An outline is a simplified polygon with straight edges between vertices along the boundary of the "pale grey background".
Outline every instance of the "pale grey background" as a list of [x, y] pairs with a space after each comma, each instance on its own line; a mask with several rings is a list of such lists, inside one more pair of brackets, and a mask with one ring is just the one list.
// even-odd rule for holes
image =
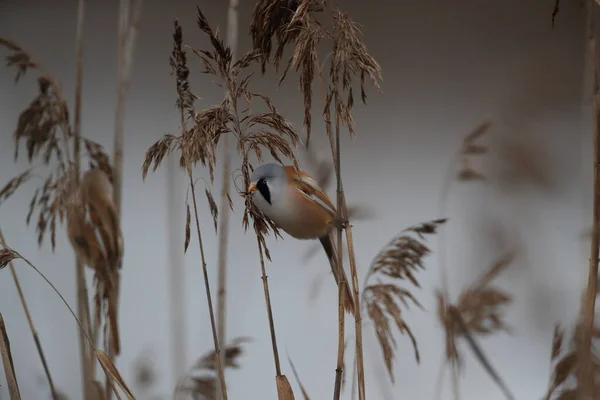
[[[519, 261], [497, 283], [516, 297], [506, 319], [514, 328], [514, 335], [500, 334], [481, 342], [518, 399], [540, 399], [549, 377], [549, 349], [554, 321], [571, 322], [578, 304], [579, 286], [584, 280], [588, 246], [579, 239], [589, 205], [590, 172], [589, 119], [589, 94], [584, 91], [584, 11], [576, 1], [563, 1], [555, 29], [550, 29], [553, 0], [457, 1], [368, 1], [338, 2], [363, 25], [368, 47], [384, 68], [383, 96], [370, 92], [369, 105], [356, 107], [357, 139], [343, 143], [343, 173], [349, 202], [369, 205], [376, 214], [372, 220], [356, 221], [354, 233], [361, 275], [380, 247], [407, 225], [439, 217], [449, 217], [445, 247], [453, 296], [504, 249], [491, 239], [490, 224], [501, 222], [508, 245], [520, 243], [524, 251]], [[159, 372], [154, 393], [168, 396], [176, 381], [171, 369], [168, 304], [168, 220], [175, 219], [183, 236], [183, 205], [175, 211], [167, 208], [166, 164], [143, 183], [140, 171], [146, 149], [166, 132], [176, 132], [175, 85], [168, 66], [173, 20], [180, 17], [187, 42], [201, 47], [207, 42], [195, 25], [195, 4], [200, 5], [213, 25], [225, 30], [227, 1], [146, 1], [144, 5], [126, 121], [123, 221], [126, 252], [124, 263], [121, 321], [123, 352], [117, 363], [127, 382], [134, 382], [135, 364], [141, 355], [151, 358]], [[316, 400], [331, 397], [337, 346], [336, 291], [322, 255], [304, 263], [302, 257], [311, 245], [287, 239], [279, 242], [269, 241], [274, 261], [268, 270], [283, 371], [292, 379], [285, 352], [291, 355], [311, 396]], [[230, 398], [275, 399], [274, 368], [254, 237], [241, 229], [242, 202], [233, 195], [236, 208], [231, 224], [228, 336], [254, 337], [241, 361], [243, 368], [227, 372]], [[435, 289], [439, 281], [438, 259], [433, 255], [419, 278], [423, 288], [414, 292], [427, 311], [412, 310], [404, 314], [419, 342], [422, 360], [417, 368], [407, 338], [399, 338], [395, 388], [388, 381], [373, 330], [367, 323], [365, 330], [367, 388], [370, 399], [432, 399], [443, 346], [443, 335], [436, 317]], [[496, 122], [488, 143], [510, 134], [530, 139], [556, 182], [552, 190], [516, 187], [512, 192], [501, 186], [498, 163], [483, 161], [495, 188], [472, 184], [453, 186], [446, 213], [440, 216], [439, 201], [443, 181], [462, 137], [487, 117]], [[70, 100], [73, 92], [76, 1], [0, 0], [0, 36], [12, 38], [31, 51], [61, 81]], [[111, 148], [116, 94], [116, 28], [118, 1], [88, 3], [85, 31], [85, 62], [83, 106], [83, 133]], [[76, 325], [59, 300], [34, 272], [18, 263], [20, 276], [58, 388], [74, 399], [81, 398]], [[26, 209], [35, 183], [29, 184], [0, 209], [0, 222], [10, 244], [31, 258], [75, 307], [73, 253], [61, 232], [54, 256], [48, 248], [37, 249], [33, 227], [24, 227]], [[47, 395], [43, 372], [12, 279], [5, 269], [0, 278], [0, 309], [6, 322], [24, 399], [40, 399]], [[0, 181], [6, 182], [26, 165], [14, 165], [12, 134], [18, 115], [36, 92], [31, 74], [18, 86], [13, 85], [13, 72], [0, 68]], [[186, 288], [187, 365], [213, 346], [197, 249], [192, 245], [185, 259]], [[300, 129], [302, 122], [302, 98], [293, 79], [276, 92], [271, 75], [256, 80], [254, 87], [272, 96], [281, 110]], [[503, 399], [479, 365], [469, 357], [461, 387], [462, 399]], [[216, 292], [216, 241], [207, 208], [201, 206], [210, 275]], [[192, 85], [206, 106], [222, 99], [222, 92], [192, 68]], [[249, 49], [248, 26], [253, 0], [241, 2], [240, 50]], [[309, 302], [316, 278], [324, 279], [318, 297]], [[183, 203], [185, 186], [183, 175], [178, 174], [179, 204]], [[4, 374], [0, 375], [0, 398], [8, 397]], [[503, 161], [494, 151], [486, 160]], [[448, 381], [443, 399], [451, 399]], [[326, 143], [321, 132], [315, 132], [320, 143]]]

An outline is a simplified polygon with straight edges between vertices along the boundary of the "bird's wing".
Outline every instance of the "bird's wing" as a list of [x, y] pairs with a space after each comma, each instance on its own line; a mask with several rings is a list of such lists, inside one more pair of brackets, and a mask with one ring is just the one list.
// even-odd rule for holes
[[318, 200], [318, 203], [328, 210], [332, 215], [336, 215], [336, 209], [335, 207], [327, 195], [316, 181], [310, 175], [303, 171], [298, 170], [292, 166], [285, 166], [286, 172], [287, 172], [292, 184], [294, 184], [300, 192], [308, 197], [313, 201]]

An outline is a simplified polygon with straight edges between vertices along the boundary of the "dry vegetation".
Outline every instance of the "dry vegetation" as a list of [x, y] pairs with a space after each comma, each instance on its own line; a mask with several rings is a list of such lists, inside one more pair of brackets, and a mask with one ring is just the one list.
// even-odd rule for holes
[[[215, 319], [209, 275], [217, 266], [207, 265], [203, 239], [207, 222], [200, 221], [196, 185], [197, 168], [207, 169], [210, 179], [204, 187], [204, 201], [213, 218], [209, 225], [220, 235], [220, 271], [224, 270], [227, 220], [217, 223], [225, 208], [233, 208], [228, 181], [222, 189], [219, 205], [213, 196], [215, 171], [220, 167], [229, 178], [229, 156], [225, 150], [221, 161], [217, 146], [235, 142], [244, 188], [249, 184], [254, 164], [268, 154], [278, 162], [298, 165], [297, 151], [310, 143], [313, 124], [313, 86], [319, 86], [323, 122], [331, 150], [331, 168], [321, 164], [317, 179], [324, 187], [335, 177], [337, 210], [336, 239], [338, 248], [347, 250], [354, 302], [357, 306], [353, 337], [345, 332], [344, 291], [340, 287], [338, 303], [339, 346], [334, 375], [333, 398], [338, 400], [345, 385], [347, 341], [353, 341], [356, 372], [351, 385], [357, 384], [359, 400], [366, 398], [363, 346], [364, 311], [376, 335], [390, 380], [395, 381], [394, 367], [398, 336], [405, 336], [413, 345], [415, 359], [419, 361], [418, 340], [403, 316], [411, 304], [421, 307], [413, 288], [420, 288], [418, 274], [431, 251], [425, 237], [437, 234], [447, 219], [436, 219], [404, 229], [375, 256], [359, 287], [351, 222], [357, 209], [347, 205], [343, 188], [340, 145], [342, 130], [354, 137], [354, 93], [359, 89], [361, 101], [366, 104], [366, 81], [380, 91], [381, 67], [368, 51], [357, 23], [327, 0], [257, 0], [250, 27], [254, 48], [237, 58], [230, 42], [224, 40], [198, 7], [196, 24], [207, 40], [207, 48], [185, 44], [182, 26], [175, 20], [170, 64], [174, 75], [180, 124], [177, 134], [167, 134], [147, 149], [141, 178], [158, 169], [169, 153], [176, 153], [189, 184], [186, 211], [184, 253], [191, 243], [192, 232], [197, 238], [214, 348], [201, 357], [174, 390], [176, 398], [207, 399], [228, 398], [224, 369], [239, 368], [246, 338], [238, 338], [225, 346], [223, 304]], [[18, 118], [14, 135], [16, 160], [23, 142], [30, 168], [9, 181], [0, 191], [2, 205], [34, 175], [47, 174], [42, 184], [34, 190], [25, 222], [34, 221], [40, 247], [49, 239], [53, 250], [62, 224], [80, 264], [94, 270], [93, 313], [90, 309], [85, 275], [78, 268], [78, 315], [56, 291], [76, 320], [81, 337], [82, 362], [81, 367], [85, 398], [136, 398], [112, 361], [120, 350], [118, 319], [119, 279], [125, 244], [120, 227], [121, 175], [124, 105], [140, 3], [135, 1], [120, 10], [119, 86], [115, 133], [115, 154], [111, 159], [102, 147], [80, 133], [81, 70], [78, 74], [74, 121], [59, 84], [28, 52], [13, 41], [0, 38], [0, 46], [7, 51], [7, 66], [15, 69], [17, 82], [31, 69], [38, 74], [38, 93]], [[438, 292], [438, 318], [445, 333], [445, 355], [442, 367], [452, 366], [455, 397], [463, 356], [458, 343], [462, 340], [508, 399], [515, 398], [476, 339], [510, 330], [503, 316], [513, 297], [491, 284], [519, 254], [515, 249], [502, 254], [454, 300], [450, 298], [444, 259], [440, 257], [441, 288]], [[552, 347], [551, 361], [554, 371], [545, 399], [585, 399], [600, 396], [600, 356], [591, 344], [600, 334], [593, 317], [596, 295], [600, 208], [598, 164], [600, 159], [596, 137], [595, 207], [588, 292], [569, 350], [565, 351], [565, 333], [557, 324]], [[280, 400], [296, 397], [281, 366], [266, 270], [270, 257], [266, 237], [280, 235], [276, 226], [256, 209], [245, 192], [238, 189], [246, 203], [241, 223], [244, 229], [252, 228], [257, 245], [275, 367], [275, 383]], [[295, 71], [304, 102], [304, 136], [281, 114], [269, 96], [252, 90], [253, 67], [276, 69], [279, 85]], [[481, 141], [491, 124], [486, 121], [464, 138], [457, 156], [458, 169], [441, 192], [446, 193], [452, 182], [490, 182], [475, 160], [490, 151]], [[59, 397], [12, 261], [20, 260], [43, 276], [36, 267], [7, 244], [0, 231], [0, 270], [10, 267], [54, 400]], [[227, 92], [226, 98], [202, 109], [189, 81], [188, 57], [196, 57], [204, 67], [201, 72], [214, 78]], [[9, 338], [0, 314], [0, 349], [11, 400], [20, 399], [18, 380], [13, 365]], [[540, 181], [539, 169], [532, 165], [526, 151], [518, 146], [509, 151], [520, 176]], [[151, 388], [156, 372], [144, 365], [136, 383], [146, 392]], [[287, 358], [304, 400], [310, 397], [291, 359]], [[106, 375], [105, 386], [96, 377], [97, 360]], [[220, 277], [219, 304], [227, 288]], [[595, 39], [590, 33], [590, 53], [595, 54]], [[597, 118], [599, 98], [594, 91], [594, 111]], [[98, 349], [101, 330], [104, 350]], [[317, 52], [318, 46], [326, 46], [326, 53]], [[339, 250], [338, 267], [344, 268]], [[85, 156], [90, 165], [81, 167]], [[78, 23], [83, 24], [82, 7]]]

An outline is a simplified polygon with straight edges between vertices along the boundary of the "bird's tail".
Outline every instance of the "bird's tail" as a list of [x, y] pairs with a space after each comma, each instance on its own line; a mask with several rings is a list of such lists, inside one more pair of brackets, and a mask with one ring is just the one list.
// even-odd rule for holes
[[[319, 239], [327, 255], [333, 274], [335, 281], [339, 285], [338, 279], [337, 262], [337, 253], [335, 248], [331, 237], [331, 233], [328, 234], [320, 238]], [[345, 310], [355, 316], [355, 304], [353, 298], [353, 294], [350, 288], [344, 269], [342, 267], [342, 272], [344, 280], [345, 300], [344, 306]]]

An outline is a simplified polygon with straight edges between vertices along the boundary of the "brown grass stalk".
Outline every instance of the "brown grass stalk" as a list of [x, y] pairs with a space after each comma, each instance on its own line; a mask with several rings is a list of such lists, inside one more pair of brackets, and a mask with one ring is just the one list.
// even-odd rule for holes
[[[222, 184], [220, 196], [220, 217], [218, 231], [218, 272], [217, 315], [218, 337], [220, 343], [226, 343], [226, 306], [227, 294], [226, 290], [227, 284], [227, 255], [229, 232], [229, 180], [231, 159], [228, 147], [229, 145], [229, 135], [225, 135], [223, 139], [221, 156], [222, 160]], [[227, 34], [227, 44], [232, 53], [232, 63], [236, 59], [238, 36], [239, 19], [238, 10], [239, 0], [229, 0], [228, 11]], [[222, 398], [220, 387], [216, 388], [216, 399], [221, 400]], [[226, 96], [231, 102], [231, 95], [228, 90]]]
[[[54, 384], [46, 359], [39, 336], [28, 307], [16, 270], [12, 261], [12, 259], [8, 264], [22, 305], [36, 346], [37, 351], [40, 357], [49, 386], [51, 394], [53, 400], [59, 400], [59, 395], [55, 388]], [[0, 244], [4, 245], [6, 241], [1, 228], [0, 231]]]
[[[342, 201], [343, 191], [341, 177], [340, 158], [341, 160], [340, 133], [340, 123], [338, 114], [336, 111], [335, 126], [335, 142], [336, 146], [335, 167], [337, 185], [336, 194], [337, 201], [336, 214], [336, 218], [338, 222], [337, 233], [337, 248], [339, 249], [336, 262], [337, 266], [338, 282], [338, 352], [334, 388], [334, 400], [339, 400], [341, 392], [342, 375], [344, 367], [344, 362], [345, 338], [344, 334], [345, 314], [344, 310], [345, 296], [345, 274], [343, 273], [342, 254], [341, 248], [343, 248], [342, 233], [343, 229], [342, 222]], [[335, 99], [335, 110], [338, 110], [339, 104], [338, 94], [336, 90]], [[356, 314], [361, 313], [355, 306]]]
[[585, 400], [592, 399], [594, 390], [592, 342], [597, 291], [599, 253], [600, 243], [600, 119], [600, 95], [598, 87], [598, 76], [595, 25], [596, 4], [594, 0], [588, 0], [588, 53], [591, 66], [593, 106], [593, 130], [594, 152], [593, 175], [593, 223], [591, 240], [587, 290], [582, 310], [582, 343], [579, 356], [579, 368], [578, 375], [580, 387], [580, 399]]
[[279, 355], [277, 344], [276, 335], [273, 316], [270, 298], [269, 288], [268, 283], [268, 279], [265, 266], [262, 243], [257, 235], [257, 243], [259, 255], [261, 270], [261, 277], [263, 284], [264, 293], [267, 312], [269, 323], [270, 333], [272, 345], [274, 362], [275, 365], [276, 377], [282, 376], [281, 371]]
[[10, 397], [11, 400], [21, 400], [21, 397], [18, 382], [17, 380], [12, 356], [8, 336], [2, 315], [0, 312], [0, 354], [3, 364]]

